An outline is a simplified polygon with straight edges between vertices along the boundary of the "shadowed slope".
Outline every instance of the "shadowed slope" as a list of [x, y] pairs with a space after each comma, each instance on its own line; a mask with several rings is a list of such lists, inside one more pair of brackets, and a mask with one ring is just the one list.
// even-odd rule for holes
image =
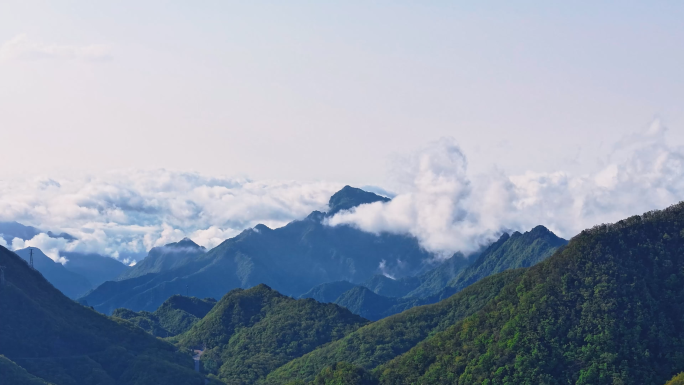
[[62, 264], [55, 262], [47, 256], [38, 248], [33, 247], [15, 251], [15, 253], [28, 262], [30, 250], [33, 250], [34, 267], [56, 288], [61, 291], [64, 295], [73, 299], [85, 294], [92, 288], [91, 283], [84, 277], [65, 268]]
[[0, 265], [5, 266], [6, 285], [0, 289], [0, 353], [36, 376], [58, 385], [120, 384], [124, 385], [163, 384], [203, 384], [203, 377], [192, 371], [192, 362], [189, 356], [179, 354], [172, 345], [158, 340], [130, 324], [110, 319], [67, 298], [17, 255], [0, 246]]

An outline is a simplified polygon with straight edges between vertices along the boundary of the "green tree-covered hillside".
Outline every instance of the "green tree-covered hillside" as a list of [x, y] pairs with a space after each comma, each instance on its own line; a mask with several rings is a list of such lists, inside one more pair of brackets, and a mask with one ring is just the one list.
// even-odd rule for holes
[[248, 290], [236, 289], [224, 296], [208, 314], [188, 331], [178, 337], [179, 344], [184, 347], [205, 347], [206, 351], [202, 357], [204, 368], [213, 373], [228, 384], [251, 384], [264, 377], [274, 369], [293, 359], [307, 353], [324, 344], [339, 339], [365, 325], [368, 321], [337, 305], [331, 304], [322, 304], [312, 299], [295, 299], [283, 295], [265, 285], [259, 285]]
[[505, 287], [501, 294], [480, 312], [433, 336], [376, 371], [382, 384], [574, 384], [578, 385], [623, 384], [662, 384], [684, 368], [684, 221], [684, 202], [666, 209], [628, 218], [614, 224], [597, 226], [578, 235], [567, 246], [545, 261], [529, 269], [520, 280]]
[[204, 299], [174, 295], [164, 302], [158, 309], [151, 313], [146, 311], [136, 312], [122, 308], [116, 309], [111, 316], [127, 320], [155, 336], [162, 337], [172, 337], [188, 330], [211, 310], [216, 303], [216, 300], [210, 298]]

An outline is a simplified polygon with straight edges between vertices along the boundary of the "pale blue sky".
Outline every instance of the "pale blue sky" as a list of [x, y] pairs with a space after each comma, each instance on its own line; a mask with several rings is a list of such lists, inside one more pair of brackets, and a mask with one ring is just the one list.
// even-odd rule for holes
[[550, 2], [467, 2], [351, 1], [337, 2], [121, 1], [113, 2], [4, 0], [0, 5], [0, 45], [4, 45], [4, 59], [0, 59], [0, 176], [157, 167], [197, 171], [212, 175], [247, 175], [254, 178], [325, 180], [362, 185], [382, 182], [392, 155], [409, 152], [440, 137], [451, 136], [462, 147], [472, 172], [486, 171], [495, 165], [510, 174], [563, 170], [580, 173], [596, 169], [596, 162], [611, 151], [611, 145], [632, 132], [643, 130], [658, 116], [669, 129], [668, 138], [672, 145], [684, 145], [684, 1]]

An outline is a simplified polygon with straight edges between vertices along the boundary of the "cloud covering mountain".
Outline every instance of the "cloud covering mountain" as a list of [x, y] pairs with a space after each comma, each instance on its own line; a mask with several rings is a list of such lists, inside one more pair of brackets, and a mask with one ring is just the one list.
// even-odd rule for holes
[[64, 231], [78, 238], [70, 242], [62, 238], [51, 238], [42, 233], [29, 240], [16, 239], [10, 244], [13, 248], [38, 247], [56, 261], [60, 257], [52, 251], [59, 250], [86, 252], [98, 252], [120, 258], [142, 256], [153, 247], [179, 241], [187, 236], [203, 246], [210, 248], [243, 230], [261, 223], [277, 228], [295, 219], [299, 219], [318, 209], [325, 209], [329, 198], [342, 184], [321, 182], [307, 183], [288, 181], [251, 181], [246, 179], [209, 177], [198, 174], [159, 170], [125, 170], [93, 176], [71, 177], [55, 179], [44, 178], [0, 181], [0, 220], [14, 221], [32, 225], [43, 230]]
[[528, 172], [521, 175], [506, 175], [498, 169], [484, 175], [468, 175], [466, 157], [453, 139], [443, 139], [431, 144], [400, 162], [401, 172], [399, 182], [405, 191], [388, 202], [378, 202], [338, 214], [329, 220], [330, 225], [352, 225], [366, 231], [375, 232], [409, 233], [417, 237], [428, 250], [438, 252], [473, 251], [505, 229], [523, 229], [542, 224], [564, 237], [571, 237], [583, 229], [597, 224], [615, 221], [623, 217], [667, 206], [684, 199], [684, 148], [668, 146], [665, 135], [667, 130], [659, 121], [655, 121], [646, 132], [634, 134], [616, 143], [596, 171], [586, 175], [572, 175], [562, 171], [547, 173]]
[[[524, 230], [542, 224], [566, 239], [587, 227], [666, 206], [684, 199], [684, 149], [667, 144], [665, 127], [657, 120], [646, 131], [626, 137], [614, 144], [610, 152], [598, 162], [595, 172], [579, 175], [563, 171], [541, 173], [532, 171], [517, 175], [509, 175], [497, 168], [483, 174], [470, 174], [466, 157], [454, 139], [442, 139], [394, 162], [388, 187], [397, 193], [390, 202], [379, 202], [340, 212], [329, 220], [329, 225], [351, 225], [366, 231], [415, 235], [426, 249], [447, 256], [456, 251], [472, 251], [496, 238], [504, 230]], [[315, 210], [326, 211], [328, 198], [344, 184], [331, 182], [255, 181], [243, 178], [213, 177], [195, 173], [164, 170], [125, 170], [90, 176], [15, 179], [0, 181], [0, 221], [15, 221], [37, 227], [43, 231], [66, 232], [76, 237], [74, 241], [39, 234], [32, 239], [7, 242], [13, 248], [38, 247], [55, 260], [60, 260], [59, 251], [97, 252], [122, 259], [137, 260], [153, 247], [179, 241], [186, 237], [209, 249], [246, 228], [262, 223], [274, 229]]]

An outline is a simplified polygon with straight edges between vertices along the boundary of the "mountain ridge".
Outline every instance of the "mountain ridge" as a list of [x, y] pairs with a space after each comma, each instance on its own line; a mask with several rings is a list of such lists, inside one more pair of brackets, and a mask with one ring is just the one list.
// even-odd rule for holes
[[583, 231], [551, 257], [527, 270], [518, 283], [507, 285], [495, 299], [478, 312], [425, 340], [403, 355], [375, 370], [382, 384], [550, 383], [599, 384], [662, 384], [684, 368], [681, 349], [684, 344], [684, 329], [680, 326], [684, 311], [684, 217], [684, 202], [660, 211], [649, 212], [610, 224], [599, 225]]
[[[189, 286], [193, 296], [218, 298], [235, 288], [248, 288], [264, 282], [284, 294], [297, 297], [320, 283], [347, 280], [353, 282], [361, 282], [381, 272], [380, 263], [399, 277], [409, 276], [424, 270], [432, 255], [421, 247], [416, 238], [402, 235], [367, 233], [346, 225], [331, 227], [322, 222], [330, 213], [313, 212], [304, 219], [293, 221], [278, 229], [257, 228], [247, 229], [236, 236], [223, 242], [213, 249], [186, 259], [182, 264], [141, 276], [115, 282], [106, 282], [82, 298], [98, 310], [110, 314], [115, 308], [124, 307], [134, 311], [154, 311], [165, 299], [174, 294], [183, 294]], [[340, 210], [354, 204], [383, 201], [389, 199], [349, 187], [341, 190], [331, 197], [331, 211]], [[118, 294], [126, 291], [125, 298]]]

